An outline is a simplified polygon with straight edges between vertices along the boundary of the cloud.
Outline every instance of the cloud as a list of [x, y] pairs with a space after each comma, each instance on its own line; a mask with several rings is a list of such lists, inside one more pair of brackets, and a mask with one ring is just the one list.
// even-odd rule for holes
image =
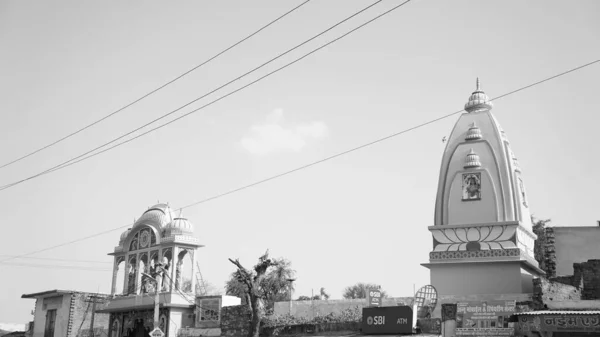
[[243, 148], [252, 154], [261, 155], [266, 155], [274, 152], [291, 151], [297, 152], [302, 150], [306, 146], [310, 140], [315, 140], [323, 138], [328, 135], [328, 130], [327, 126], [324, 122], [318, 121], [309, 122], [287, 127], [283, 126], [284, 118], [282, 109], [276, 109], [267, 116], [265, 123], [252, 126], [248, 136], [242, 138], [240, 142]]

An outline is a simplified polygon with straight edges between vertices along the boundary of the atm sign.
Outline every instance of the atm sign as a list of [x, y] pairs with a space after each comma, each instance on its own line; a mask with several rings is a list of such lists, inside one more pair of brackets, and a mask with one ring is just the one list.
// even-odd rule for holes
[[368, 307], [378, 307], [382, 305], [382, 295], [380, 290], [368, 290], [367, 297], [367, 301]]

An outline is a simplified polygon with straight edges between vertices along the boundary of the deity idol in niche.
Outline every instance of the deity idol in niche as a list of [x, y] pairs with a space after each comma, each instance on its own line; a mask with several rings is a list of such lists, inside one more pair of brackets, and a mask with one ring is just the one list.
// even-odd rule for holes
[[481, 182], [480, 173], [471, 173], [463, 175], [463, 200], [476, 200], [481, 198]]

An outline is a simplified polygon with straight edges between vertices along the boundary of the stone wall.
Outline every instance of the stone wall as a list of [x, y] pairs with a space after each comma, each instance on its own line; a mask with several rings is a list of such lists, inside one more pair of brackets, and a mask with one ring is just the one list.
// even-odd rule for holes
[[221, 308], [221, 336], [232, 336], [234, 337], [247, 336], [248, 332], [249, 322], [251, 318], [251, 313], [247, 305], [239, 305], [237, 306], [233, 306], [225, 307]]
[[600, 260], [594, 259], [586, 262], [578, 263], [573, 264], [574, 275], [566, 276], [558, 276], [550, 278], [548, 282], [555, 284], [556, 289], [560, 288], [559, 284], [561, 285], [574, 287], [581, 292], [580, 299], [583, 300], [600, 300]]
[[532, 298], [534, 310], [542, 310], [546, 308], [548, 303], [553, 302], [579, 300], [581, 299], [581, 291], [577, 288], [571, 285], [550, 281], [544, 278], [537, 278], [533, 280], [534, 288], [534, 293]]
[[[324, 316], [333, 313], [338, 314], [348, 309], [354, 310], [357, 306], [360, 310], [368, 304], [366, 299], [345, 299], [341, 300], [330, 300], [296, 301], [292, 301], [291, 310], [289, 301], [283, 302], [276, 302], [274, 306], [274, 315], [285, 315], [290, 314], [295, 317], [303, 317], [309, 319], [311, 319], [317, 316]], [[412, 307], [413, 301], [413, 297], [397, 297], [395, 298], [385, 298], [382, 302], [383, 306], [391, 306], [406, 305]]]
[[596, 300], [600, 299], [600, 260], [594, 259], [586, 262], [574, 264], [574, 269], [580, 273], [582, 280], [583, 286], [581, 299], [586, 300]]

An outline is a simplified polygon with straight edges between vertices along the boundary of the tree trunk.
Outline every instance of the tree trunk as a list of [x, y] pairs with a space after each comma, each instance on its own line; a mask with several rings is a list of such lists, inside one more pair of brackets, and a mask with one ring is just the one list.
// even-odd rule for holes
[[259, 337], [260, 329], [261, 315], [259, 305], [258, 297], [250, 295], [252, 315], [251, 322], [248, 336], [251, 337]]

